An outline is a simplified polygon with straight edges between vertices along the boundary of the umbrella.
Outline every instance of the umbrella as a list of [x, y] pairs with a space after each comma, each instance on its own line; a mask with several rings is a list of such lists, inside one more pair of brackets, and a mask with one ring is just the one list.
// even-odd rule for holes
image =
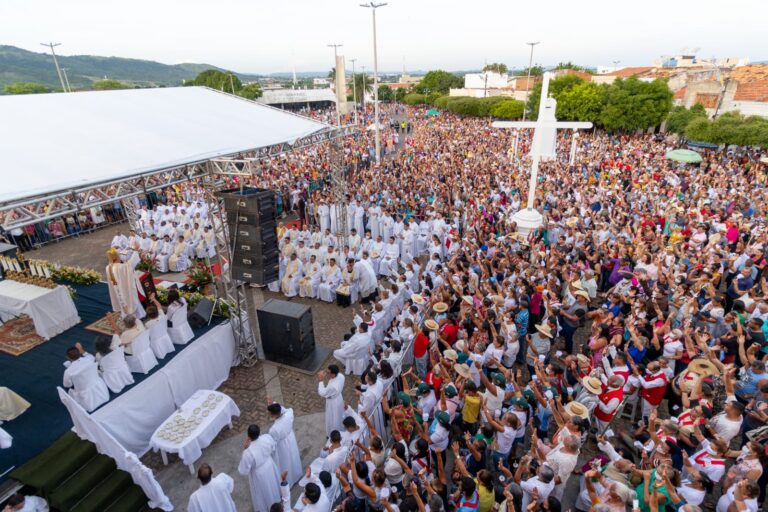
[[666, 152], [666, 158], [673, 161], [689, 163], [699, 163], [703, 160], [700, 154], [694, 151], [685, 149], [677, 149]]
[[426, 114], [426, 116], [436, 116], [440, 115], [440, 112], [436, 109], [430, 109]]

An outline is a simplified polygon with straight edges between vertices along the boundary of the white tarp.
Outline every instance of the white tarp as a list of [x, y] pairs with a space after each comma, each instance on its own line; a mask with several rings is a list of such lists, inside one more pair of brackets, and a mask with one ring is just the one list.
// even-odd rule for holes
[[9, 201], [110, 180], [117, 180], [143, 173], [295, 140], [323, 129], [326, 124], [203, 87], [163, 88], [0, 96], [0, 201]]

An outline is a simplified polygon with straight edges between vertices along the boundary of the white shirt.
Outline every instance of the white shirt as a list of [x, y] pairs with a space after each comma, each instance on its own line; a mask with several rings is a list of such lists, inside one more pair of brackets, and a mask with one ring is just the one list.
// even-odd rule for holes
[[233, 479], [225, 473], [220, 473], [207, 484], [202, 486], [189, 497], [188, 512], [236, 512], [237, 510], [231, 495], [234, 485]]
[[[717, 503], [716, 512], [727, 512], [729, 506], [734, 500], [735, 484], [733, 484], [726, 493], [721, 496]], [[756, 497], [751, 499], [744, 500], [744, 504], [748, 507], [744, 510], [751, 512], [757, 512], [759, 507], [758, 506]]]
[[529, 504], [531, 499], [531, 494], [534, 488], [537, 488], [539, 497], [538, 502], [540, 505], [547, 498], [554, 488], [554, 479], [550, 482], [546, 484], [538, 480], [538, 476], [536, 476], [520, 483], [520, 487], [523, 489], [522, 506], [522, 510], [527, 510]]

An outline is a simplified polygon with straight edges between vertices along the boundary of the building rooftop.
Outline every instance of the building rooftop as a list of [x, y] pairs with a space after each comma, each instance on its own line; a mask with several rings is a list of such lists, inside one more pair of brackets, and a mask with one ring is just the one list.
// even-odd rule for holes
[[733, 69], [730, 78], [740, 83], [768, 80], [768, 64], [755, 64], [753, 65], [742, 66]]
[[739, 82], [734, 97], [735, 102], [736, 101], [768, 102], [768, 79], [764, 80], [747, 82]]

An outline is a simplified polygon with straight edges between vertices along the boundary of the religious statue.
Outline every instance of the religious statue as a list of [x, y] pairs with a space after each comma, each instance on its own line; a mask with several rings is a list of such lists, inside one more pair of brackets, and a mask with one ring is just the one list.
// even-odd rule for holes
[[145, 313], [140, 301], [141, 285], [132, 265], [128, 263], [123, 263], [117, 250], [113, 248], [107, 252], [108, 264], [106, 268], [106, 273], [111, 303], [113, 311], [120, 313], [121, 317], [128, 315], [133, 315], [137, 318], [143, 318]]

